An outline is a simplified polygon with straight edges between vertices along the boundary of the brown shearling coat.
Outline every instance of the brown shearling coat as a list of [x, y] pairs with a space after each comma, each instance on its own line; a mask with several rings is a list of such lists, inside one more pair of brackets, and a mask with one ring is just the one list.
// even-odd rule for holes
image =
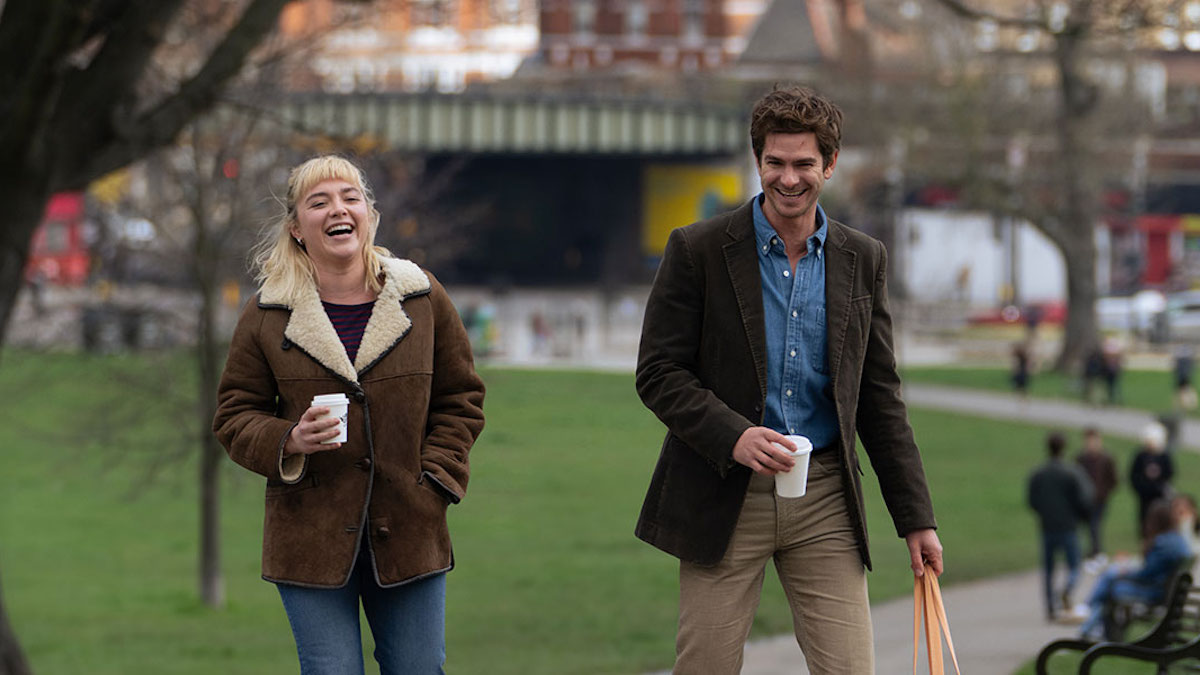
[[[446, 519], [446, 506], [462, 499], [468, 480], [468, 452], [483, 427], [484, 384], [475, 372], [467, 334], [443, 286], [410, 261], [384, 258], [385, 282], [365, 331], [354, 365], [350, 360], [322, 306], [315, 285], [291, 298], [272, 297], [269, 290], [245, 308], [236, 328], [219, 388], [213, 429], [234, 462], [266, 477], [262, 572], [265, 580], [314, 587], [336, 588], [347, 583], [362, 537], [367, 537], [377, 583], [391, 587], [453, 568], [453, 557]], [[282, 458], [283, 443], [316, 394], [344, 393], [349, 397], [348, 440], [338, 450]]]
[[[766, 389], [766, 335], [760, 271], [753, 226], [752, 201], [735, 210], [671, 232], [646, 308], [636, 374], [637, 391], [645, 404], [669, 429], [635, 530], [638, 537], [678, 558], [700, 565], [715, 565], [722, 559], [741, 511], [752, 470], [732, 460], [733, 446], [746, 429], [762, 422]], [[843, 488], [864, 564], [871, 567], [860, 477], [863, 473], [853, 444], [856, 430], [869, 457], [899, 536], [936, 525], [922, 464], [902, 400], [893, 349], [886, 286], [886, 254], [882, 243], [831, 219], [825, 245], [828, 363], [839, 431]]]

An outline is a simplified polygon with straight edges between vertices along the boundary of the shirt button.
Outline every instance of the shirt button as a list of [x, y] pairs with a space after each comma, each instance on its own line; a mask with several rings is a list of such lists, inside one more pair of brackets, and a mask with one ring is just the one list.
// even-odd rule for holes
[[796, 355], [796, 350], [792, 349], [790, 352], [790, 356], [795, 357]]
[[789, 428], [789, 433], [794, 434], [795, 434], [795, 429], [790, 427]]
[[792, 317], [797, 317], [798, 315], [797, 311], [793, 310], [791, 314]]
[[790, 390], [786, 390], [785, 394], [789, 397], [793, 394], [792, 390], [788, 389]]
[[789, 277], [790, 276], [790, 272], [785, 270], [783, 273], [784, 278], [785, 277]]
[[768, 249], [768, 245], [763, 245], [762, 249], [764, 250], [762, 251], [767, 251]]

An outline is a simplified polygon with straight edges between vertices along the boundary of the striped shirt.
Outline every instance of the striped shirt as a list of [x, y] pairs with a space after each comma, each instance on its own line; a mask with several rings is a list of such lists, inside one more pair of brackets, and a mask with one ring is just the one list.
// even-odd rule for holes
[[351, 363], [354, 363], [366, 326], [371, 316], [375, 302], [353, 305], [347, 305], [335, 304], [322, 301], [323, 306], [338, 336], [343, 344]]

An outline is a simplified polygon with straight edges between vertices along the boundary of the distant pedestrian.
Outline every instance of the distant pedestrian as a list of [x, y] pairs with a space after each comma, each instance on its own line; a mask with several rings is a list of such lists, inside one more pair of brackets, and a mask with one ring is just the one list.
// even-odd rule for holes
[[1105, 366], [1103, 353], [1098, 345], [1089, 350], [1084, 362], [1082, 394], [1086, 404], [1095, 404], [1094, 392], [1097, 381], [1103, 378]]
[[1197, 407], [1197, 393], [1193, 383], [1193, 375], [1195, 364], [1195, 355], [1193, 347], [1189, 345], [1184, 345], [1175, 350], [1172, 369], [1174, 389], [1174, 410], [1177, 414], [1184, 415]]
[[1173, 373], [1174, 385], [1176, 391], [1186, 388], [1192, 387], [1192, 380], [1195, 364], [1195, 356], [1193, 347], [1189, 345], [1184, 345], [1176, 348], [1173, 357], [1173, 365], [1172, 369]]
[[1083, 450], [1075, 459], [1091, 481], [1093, 492], [1092, 506], [1087, 521], [1090, 538], [1090, 547], [1086, 557], [1092, 560], [1098, 560], [1105, 554], [1102, 542], [1102, 525], [1108, 499], [1118, 482], [1115, 462], [1111, 455], [1103, 448], [1103, 440], [1097, 429], [1090, 427], [1083, 431]]
[[1029, 305], [1023, 312], [1026, 321], [1027, 339], [1031, 342], [1036, 339], [1037, 331], [1043, 317], [1043, 308], [1037, 305]]
[[[1080, 467], [1061, 461], [1066, 442], [1062, 433], [1052, 432], [1047, 437], [1048, 460], [1030, 475], [1027, 490], [1027, 502], [1039, 518], [1041, 534], [1045, 608], [1047, 620], [1055, 620], [1058, 608], [1068, 612], [1071, 606], [1070, 597], [1079, 576], [1080, 554], [1076, 529], [1080, 523], [1089, 520], [1092, 507], [1092, 488], [1089, 480]], [[1061, 551], [1066, 560], [1068, 576], [1061, 593], [1056, 593], [1053, 580], [1056, 555]]]
[[1123, 366], [1123, 356], [1121, 342], [1114, 336], [1108, 336], [1103, 342], [1102, 350], [1103, 360], [1102, 376], [1106, 386], [1107, 402], [1110, 406], [1119, 403], [1121, 399], [1120, 392], [1120, 382]]
[[1023, 398], [1028, 396], [1028, 388], [1031, 375], [1032, 359], [1031, 349], [1028, 342], [1018, 342], [1013, 344], [1012, 353], [1013, 360], [1012, 381], [1015, 392]]
[[1146, 536], [1145, 524], [1147, 512], [1152, 503], [1167, 496], [1170, 490], [1170, 482], [1173, 475], [1173, 463], [1170, 455], [1165, 452], [1166, 431], [1160, 423], [1152, 423], [1143, 430], [1140, 450], [1135, 454], [1130, 470], [1130, 481], [1139, 501], [1137, 517], [1139, 536]]

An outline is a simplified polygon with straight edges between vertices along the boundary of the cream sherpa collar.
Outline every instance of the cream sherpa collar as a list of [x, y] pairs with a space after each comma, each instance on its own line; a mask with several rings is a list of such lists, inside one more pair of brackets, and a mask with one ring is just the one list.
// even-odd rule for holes
[[431, 285], [429, 278], [417, 265], [407, 260], [383, 257], [382, 262], [385, 278], [384, 287], [376, 301], [361, 342], [354, 364], [350, 363], [347, 353], [322, 305], [315, 285], [307, 287], [291, 298], [272, 295], [269, 289], [264, 289], [258, 304], [265, 306], [282, 306], [291, 310], [291, 316], [285, 329], [285, 337], [320, 363], [348, 381], [357, 383], [359, 375], [376, 362], [403, 338], [411, 327], [412, 321], [402, 307], [403, 299], [429, 292]]

